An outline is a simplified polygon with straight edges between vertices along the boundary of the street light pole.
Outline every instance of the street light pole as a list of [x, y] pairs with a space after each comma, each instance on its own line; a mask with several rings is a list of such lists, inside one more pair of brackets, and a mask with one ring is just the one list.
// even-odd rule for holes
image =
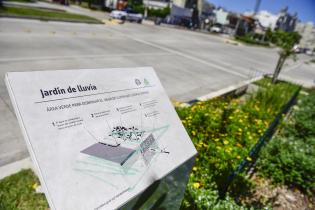
[[144, 14], [144, 18], [147, 19], [148, 13], [148, 0], [145, 0], [145, 7]]

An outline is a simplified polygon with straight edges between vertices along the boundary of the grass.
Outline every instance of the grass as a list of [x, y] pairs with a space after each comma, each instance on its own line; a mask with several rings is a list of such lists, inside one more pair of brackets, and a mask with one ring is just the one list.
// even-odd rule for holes
[[34, 173], [30, 170], [23, 170], [18, 173], [5, 178], [0, 181], [0, 210], [11, 210], [15, 209], [24, 210], [35, 209], [40, 210], [44, 210], [48, 209], [48, 205], [46, 200], [44, 194], [39, 194], [35, 192], [34, 188], [39, 182], [37, 178]]
[[315, 63], [315, 59], [313, 59], [312, 58], [311, 63]]
[[8, 1], [16, 2], [27, 3], [33, 3], [37, 1], [35, 0], [5, 0]]
[[47, 20], [68, 21], [79, 22], [98, 23], [102, 23], [102, 22], [94, 18], [82, 15], [69, 13], [60, 11], [54, 11], [47, 9], [30, 8], [24, 7], [2, 7], [4, 8], [0, 8], [0, 16], [6, 16], [23, 17], [27, 17], [39, 19], [43, 20]]

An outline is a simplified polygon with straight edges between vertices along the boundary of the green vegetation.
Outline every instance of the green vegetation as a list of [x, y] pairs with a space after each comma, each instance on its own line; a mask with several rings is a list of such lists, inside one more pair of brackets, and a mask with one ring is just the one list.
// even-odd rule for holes
[[35, 0], [6, 0], [9, 1], [15, 2], [28, 3], [33, 3], [37, 1]]
[[[204, 102], [200, 102], [190, 107], [176, 109], [198, 152], [198, 155], [190, 177], [189, 184], [183, 204], [183, 209], [211, 209], [213, 204], [199, 198], [206, 196], [202, 194], [195, 195], [199, 192], [212, 194], [216, 191], [222, 189], [233, 169], [245, 158], [248, 162], [253, 160], [247, 156], [250, 150], [262, 135], [276, 115], [287, 102], [298, 87], [286, 83], [270, 84], [267, 79], [265, 82], [261, 82], [262, 87], [257, 93], [252, 95], [248, 100], [244, 101], [238, 99], [228, 98], [219, 98]], [[245, 192], [247, 187], [250, 187], [250, 183], [240, 176], [236, 178], [240, 185], [232, 188], [232, 192]], [[194, 204], [190, 201], [194, 199]]]
[[272, 80], [274, 84], [276, 82], [281, 70], [284, 63], [289, 56], [294, 55], [294, 53], [293, 49], [294, 45], [298, 43], [301, 38], [301, 35], [296, 32], [287, 32], [279, 30], [273, 31], [272, 32], [269, 28], [264, 35], [265, 36], [263, 36], [259, 34], [247, 34], [244, 36], [236, 36], [235, 39], [244, 43], [255, 45], [266, 46], [270, 46], [270, 44], [272, 44], [280, 48], [281, 50], [279, 53], [279, 58], [274, 72]]
[[235, 39], [244, 43], [254, 45], [268, 47], [270, 46], [270, 43], [267, 41], [262, 41], [258, 39], [255, 38], [255, 36], [248, 34], [244, 36], [236, 36]]
[[157, 17], [164, 18], [168, 15], [170, 14], [170, 9], [171, 8], [167, 7], [163, 9], [149, 9], [148, 12], [148, 16], [151, 17]]
[[281, 133], [268, 144], [263, 150], [259, 161], [258, 162], [258, 172], [265, 177], [270, 178], [275, 182], [273, 183], [285, 184], [296, 187], [310, 194], [315, 193], [315, 120], [315, 93], [313, 92], [308, 96], [304, 97], [296, 107], [292, 117], [286, 125]]
[[[148, 17], [155, 18], [157, 17], [164, 18], [168, 15], [170, 14], [170, 8], [166, 7], [167, 8], [159, 9], [155, 9], [151, 8], [151, 10], [149, 7], [148, 12]], [[139, 13], [145, 14], [144, 13], [144, 11], [145, 9], [143, 5], [139, 5], [137, 6], [133, 6], [133, 10]]]
[[272, 82], [274, 83], [276, 82], [281, 70], [283, 65], [285, 61], [289, 56], [294, 55], [293, 47], [296, 44], [300, 41], [301, 37], [300, 33], [294, 32], [286, 32], [279, 30], [273, 32], [269, 29], [266, 33], [267, 40], [268, 39], [272, 43], [281, 48], [281, 50], [279, 54], [279, 58], [274, 72]]
[[0, 210], [17, 210], [15, 209], [23, 210], [28, 210], [32, 209], [43, 210], [48, 209], [48, 205], [44, 195], [35, 193], [35, 188], [38, 182], [37, 178], [31, 170], [23, 170], [18, 173], [0, 180]]
[[38, 19], [43, 20], [49, 20], [68, 21], [78, 22], [97, 23], [102, 23], [102, 22], [96, 19], [87, 16], [59, 11], [57, 11], [45, 9], [22, 7], [4, 7], [0, 8], [0, 16], [4, 16], [23, 17], [29, 17]]
[[215, 185], [207, 189], [203, 188], [196, 188], [195, 184], [191, 182], [189, 182], [187, 187], [186, 189], [185, 198], [182, 203], [181, 210], [205, 209], [214, 210], [239, 210], [248, 209], [246, 208], [238, 205], [232, 198], [228, 196], [223, 200], [219, 199], [218, 191], [214, 189]]

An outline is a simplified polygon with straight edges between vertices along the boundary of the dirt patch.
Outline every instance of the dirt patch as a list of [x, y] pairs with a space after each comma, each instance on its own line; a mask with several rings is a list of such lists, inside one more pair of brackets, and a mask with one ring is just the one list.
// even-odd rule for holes
[[270, 180], [264, 179], [255, 175], [251, 179], [256, 185], [250, 194], [245, 197], [241, 197], [241, 202], [248, 206], [253, 206], [260, 209], [267, 206], [274, 210], [315, 210], [315, 196], [308, 196], [304, 194], [296, 188], [289, 188], [286, 186], [276, 186], [272, 185]]

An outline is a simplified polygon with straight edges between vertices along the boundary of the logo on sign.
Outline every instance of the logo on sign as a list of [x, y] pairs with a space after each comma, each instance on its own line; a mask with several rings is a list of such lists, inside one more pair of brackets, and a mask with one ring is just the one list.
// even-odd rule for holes
[[141, 85], [141, 81], [139, 79], [135, 79], [136, 86], [137, 84], [138, 86]]

